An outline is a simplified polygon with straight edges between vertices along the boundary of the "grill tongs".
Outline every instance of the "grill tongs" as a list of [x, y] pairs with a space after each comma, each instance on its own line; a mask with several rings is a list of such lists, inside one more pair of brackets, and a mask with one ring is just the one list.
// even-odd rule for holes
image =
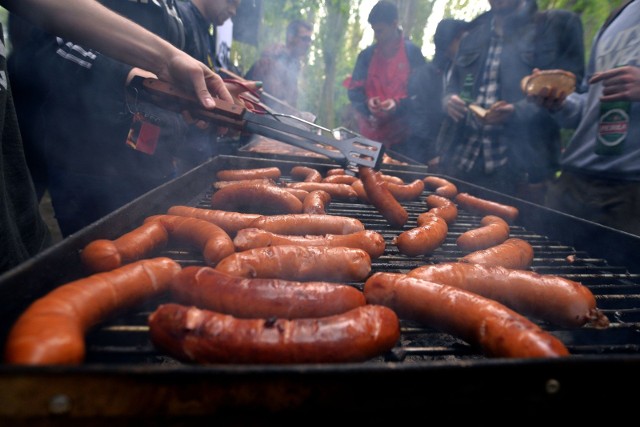
[[[253, 112], [244, 107], [221, 100], [216, 98], [216, 107], [212, 110], [204, 110], [195, 97], [168, 83], [157, 79], [137, 77], [132, 80], [129, 86], [138, 98], [149, 101], [163, 108], [179, 112], [188, 111], [192, 117], [224, 127], [257, 134], [326, 156], [340, 164], [346, 169], [352, 172], [356, 172], [359, 166], [364, 166], [378, 169], [382, 160], [384, 148], [380, 142], [370, 140], [359, 135], [342, 140], [320, 134], [279, 120], [277, 115], [268, 113], [264, 114]], [[313, 124], [300, 119], [302, 123], [314, 126]]]

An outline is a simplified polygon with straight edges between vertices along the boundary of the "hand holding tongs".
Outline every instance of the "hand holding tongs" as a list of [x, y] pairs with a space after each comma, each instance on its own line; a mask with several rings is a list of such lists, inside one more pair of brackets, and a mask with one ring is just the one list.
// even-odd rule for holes
[[[135, 77], [129, 86], [137, 91], [137, 96], [150, 101], [161, 107], [180, 112], [187, 110], [193, 118], [213, 123], [220, 126], [246, 131], [257, 134], [324, 155], [340, 164], [348, 170], [357, 171], [358, 166], [364, 166], [378, 169], [383, 157], [384, 148], [382, 143], [359, 136], [341, 140], [315, 133], [309, 130], [279, 121], [277, 115], [266, 112], [261, 114], [240, 106], [216, 98], [216, 108], [209, 110], [204, 109], [195, 97], [166, 82], [157, 79], [149, 78]], [[316, 126], [308, 122], [297, 119], [307, 125]]]

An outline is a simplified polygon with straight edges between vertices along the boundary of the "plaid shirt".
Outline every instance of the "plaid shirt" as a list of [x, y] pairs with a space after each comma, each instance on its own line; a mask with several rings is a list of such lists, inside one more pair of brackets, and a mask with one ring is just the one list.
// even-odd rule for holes
[[[482, 152], [484, 163], [484, 173], [490, 173], [499, 167], [507, 163], [506, 145], [500, 141], [496, 132], [501, 126], [483, 125], [478, 122], [469, 114], [467, 118], [467, 125], [471, 126], [468, 139], [458, 150], [458, 165], [461, 170], [470, 171]], [[502, 37], [497, 35], [494, 30], [492, 34], [491, 43], [475, 103], [487, 109], [497, 101], [497, 96], [499, 85], [499, 77], [500, 57], [502, 50]]]

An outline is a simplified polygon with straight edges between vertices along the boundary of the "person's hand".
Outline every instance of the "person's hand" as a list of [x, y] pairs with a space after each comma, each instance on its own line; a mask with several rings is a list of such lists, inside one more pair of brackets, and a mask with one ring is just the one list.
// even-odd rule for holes
[[603, 88], [601, 102], [620, 101], [630, 101], [635, 102], [640, 101], [640, 68], [635, 66], [629, 66], [627, 65], [611, 69], [594, 74], [589, 81], [589, 84], [594, 84], [602, 81]]
[[446, 112], [455, 122], [459, 122], [461, 120], [466, 116], [468, 109], [467, 105], [459, 96], [454, 94], [449, 97], [446, 103]]
[[483, 121], [485, 124], [492, 125], [496, 125], [501, 124], [505, 122], [511, 117], [513, 113], [515, 108], [513, 104], [508, 103], [504, 101], [498, 101], [491, 106], [487, 111], [487, 114], [484, 116]]
[[[527, 100], [534, 103], [539, 106], [547, 109], [551, 111], [556, 111], [562, 108], [566, 97], [570, 94], [552, 87], [543, 87], [537, 94], [533, 95], [531, 94], [527, 95]], [[532, 76], [540, 73], [540, 69], [534, 68], [531, 75]]]
[[375, 116], [380, 112], [381, 108], [381, 102], [379, 97], [373, 97], [368, 99], [367, 104], [368, 109], [370, 113], [374, 116]]

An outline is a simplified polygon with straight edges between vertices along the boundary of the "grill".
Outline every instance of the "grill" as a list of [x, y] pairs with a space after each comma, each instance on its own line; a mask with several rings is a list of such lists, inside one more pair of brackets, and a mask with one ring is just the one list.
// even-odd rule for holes
[[[87, 336], [87, 357], [84, 365], [69, 367], [28, 367], [0, 366], [0, 419], [31, 424], [112, 423], [114, 419], [139, 425], [160, 420], [177, 425], [188, 420], [210, 419], [231, 424], [260, 425], [269, 422], [297, 422], [311, 419], [334, 423], [337, 415], [351, 415], [370, 422], [396, 421], [429, 411], [451, 410], [457, 419], [469, 417], [475, 422], [494, 421], [499, 414], [478, 411], [487, 407], [518, 409], [530, 419], [542, 418], [546, 410], [574, 409], [579, 417], [591, 400], [607, 407], [617, 406], [625, 397], [626, 383], [634, 387], [640, 362], [640, 238], [447, 177], [459, 190], [520, 208], [520, 218], [511, 228], [511, 236], [527, 240], [536, 251], [532, 269], [538, 273], [559, 275], [583, 283], [595, 294], [599, 308], [610, 318], [611, 326], [603, 331], [593, 328], [563, 329], [539, 323], [563, 341], [572, 355], [561, 359], [489, 359], [458, 338], [402, 320], [402, 339], [391, 352], [363, 363], [271, 366], [257, 365], [184, 365], [155, 350], [148, 338], [146, 316], [167, 297], [159, 297], [98, 327]], [[215, 171], [230, 168], [281, 167], [284, 182], [292, 180], [286, 173], [295, 165], [306, 164], [323, 172], [336, 166], [319, 161], [281, 160], [244, 156], [226, 155], [217, 157], [181, 177], [154, 190], [0, 277], [0, 297], [4, 304], [0, 319], [3, 344], [12, 322], [31, 301], [59, 285], [84, 275], [77, 254], [87, 243], [98, 238], [115, 238], [140, 224], [144, 218], [178, 204], [208, 208]], [[450, 226], [446, 241], [432, 256], [412, 258], [400, 254], [390, 240], [403, 230], [391, 228], [373, 206], [333, 200], [328, 207], [329, 214], [357, 217], [370, 229], [382, 233], [388, 243], [385, 255], [372, 261], [372, 271], [406, 272], [423, 264], [454, 261], [462, 255], [454, 242], [462, 232], [479, 226], [481, 217], [460, 209], [456, 223]], [[173, 245], [158, 254], [178, 260], [183, 266], [203, 264], [199, 251]], [[383, 172], [399, 176], [407, 182], [428, 175], [426, 167], [415, 165], [383, 165]], [[404, 230], [415, 226], [417, 216], [425, 210], [426, 189], [419, 201], [403, 203], [410, 215]], [[608, 416], [624, 415], [623, 409]], [[360, 289], [364, 283], [350, 283]]]

